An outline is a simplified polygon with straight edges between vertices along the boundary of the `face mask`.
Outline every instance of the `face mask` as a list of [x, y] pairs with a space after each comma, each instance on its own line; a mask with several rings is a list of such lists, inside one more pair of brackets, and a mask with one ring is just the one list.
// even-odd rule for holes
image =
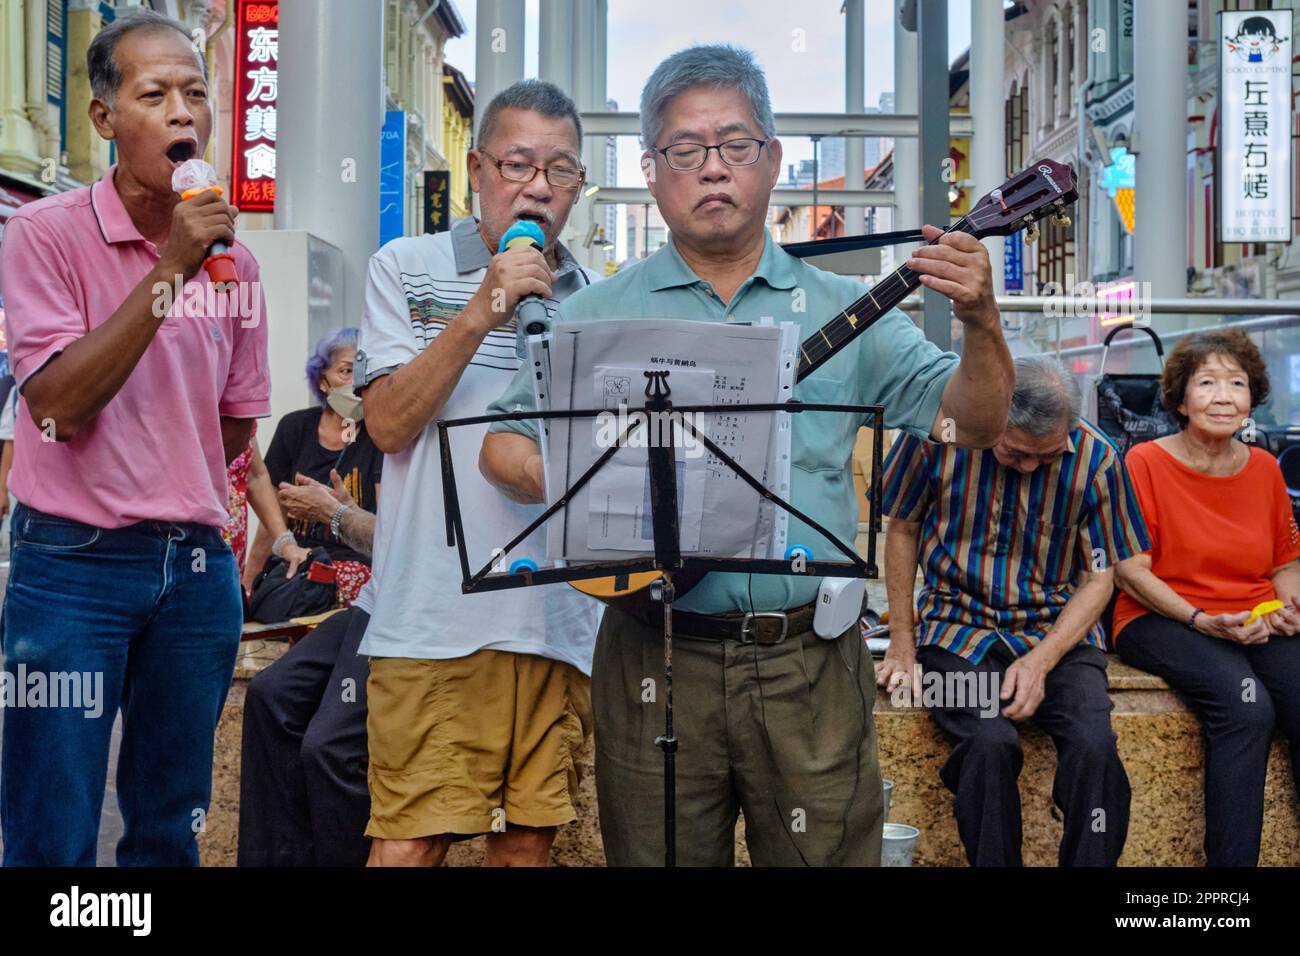
[[331, 388], [326, 396], [326, 401], [329, 407], [344, 419], [349, 419], [355, 422], [361, 421], [363, 416], [362, 399], [355, 394], [351, 385]]

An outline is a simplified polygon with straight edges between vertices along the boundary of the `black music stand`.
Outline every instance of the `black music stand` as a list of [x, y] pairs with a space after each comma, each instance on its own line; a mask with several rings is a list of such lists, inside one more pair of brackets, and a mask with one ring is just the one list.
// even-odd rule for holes
[[[647, 447], [654, 556], [612, 561], [594, 561], [557, 568], [524, 567], [508, 572], [492, 572], [498, 554], [503, 558], [569, 503], [626, 442], [643, 419], [632, 418], [617, 439], [561, 496], [476, 573], [470, 571], [448, 434], [449, 428], [496, 422], [564, 418], [594, 418], [609, 410], [600, 409], [517, 412], [437, 421], [449, 546], [457, 547], [462, 571], [462, 593], [518, 588], [658, 570], [664, 580], [652, 589], [652, 597], [663, 604], [665, 691], [665, 732], [654, 741], [664, 754], [665, 866], [676, 866], [675, 757], [678, 742], [673, 728], [672, 641], [673, 574], [679, 571], [756, 573], [798, 576], [876, 578], [876, 536], [880, 528], [880, 492], [884, 406], [880, 405], [814, 404], [794, 400], [769, 404], [672, 406], [668, 371], [646, 371], [645, 406], [634, 410], [671, 416], [669, 428], [658, 428], [659, 439]], [[809, 410], [872, 415], [873, 456], [867, 560], [822, 525], [768, 489], [695, 427], [687, 415], [699, 412], [805, 412]], [[680, 554], [675, 459], [676, 424], [688, 431], [758, 494], [819, 532], [847, 557], [847, 561], [790, 560], [688, 557]]]

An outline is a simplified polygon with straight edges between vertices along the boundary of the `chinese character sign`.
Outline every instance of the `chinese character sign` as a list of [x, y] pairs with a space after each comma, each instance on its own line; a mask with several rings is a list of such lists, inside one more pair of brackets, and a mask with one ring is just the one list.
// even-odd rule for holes
[[1013, 237], [1004, 243], [1004, 289], [1008, 292], [1024, 292], [1023, 251], [1023, 244], [1018, 237]]
[[424, 172], [424, 233], [435, 233], [447, 231], [450, 225], [450, 194], [449, 190], [450, 174], [447, 170]]
[[1292, 237], [1291, 215], [1292, 201], [1291, 133], [1292, 125], [1291, 68], [1292, 10], [1261, 10], [1220, 13], [1219, 18], [1219, 57], [1220, 125], [1219, 204], [1220, 238], [1223, 242], [1289, 242]]
[[273, 211], [275, 194], [278, 74], [278, 0], [239, 0], [237, 16], [234, 119], [232, 167], [232, 203], [244, 211]]

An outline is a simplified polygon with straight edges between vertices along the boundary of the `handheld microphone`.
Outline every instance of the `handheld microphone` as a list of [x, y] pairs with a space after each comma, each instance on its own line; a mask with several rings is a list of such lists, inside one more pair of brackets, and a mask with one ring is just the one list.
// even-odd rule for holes
[[[211, 189], [221, 196], [223, 188], [218, 184], [215, 169], [204, 160], [195, 158], [184, 161], [175, 169], [172, 179], [173, 190], [181, 195], [183, 200], [189, 199], [205, 190]], [[219, 288], [239, 283], [235, 265], [227, 243], [217, 240], [210, 246], [204, 266], [213, 285]]]
[[[545, 305], [541, 297], [534, 293], [522, 298], [515, 308], [516, 332], [516, 353], [521, 360], [526, 358], [525, 340], [527, 336], [544, 334], [550, 331], [550, 324]], [[544, 248], [545, 237], [540, 227], [534, 222], [527, 220], [517, 220], [503, 235], [499, 245], [498, 254], [519, 246], [533, 245], [540, 251]]]

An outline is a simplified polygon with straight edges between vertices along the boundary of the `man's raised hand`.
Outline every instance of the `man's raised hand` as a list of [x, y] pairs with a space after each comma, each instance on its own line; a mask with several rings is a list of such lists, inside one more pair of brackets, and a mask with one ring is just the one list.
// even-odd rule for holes
[[191, 198], [177, 203], [173, 210], [169, 236], [159, 258], [168, 275], [180, 274], [186, 282], [199, 272], [213, 242], [220, 241], [232, 244], [234, 240], [234, 223], [238, 212], [213, 190], [205, 190]]
[[973, 236], [962, 232], [943, 232], [935, 226], [926, 225], [921, 228], [925, 239], [934, 244], [919, 246], [905, 265], [919, 274], [921, 283], [925, 288], [933, 289], [951, 300], [955, 317], [967, 326], [987, 331], [998, 331], [1001, 325], [995, 297], [989, 256], [983, 244]]
[[528, 295], [535, 294], [543, 298], [549, 297], [554, 276], [541, 252], [534, 245], [512, 248], [493, 256], [481, 285], [470, 301], [474, 309], [466, 308], [481, 322], [483, 334], [504, 324], [510, 320], [519, 301]]

